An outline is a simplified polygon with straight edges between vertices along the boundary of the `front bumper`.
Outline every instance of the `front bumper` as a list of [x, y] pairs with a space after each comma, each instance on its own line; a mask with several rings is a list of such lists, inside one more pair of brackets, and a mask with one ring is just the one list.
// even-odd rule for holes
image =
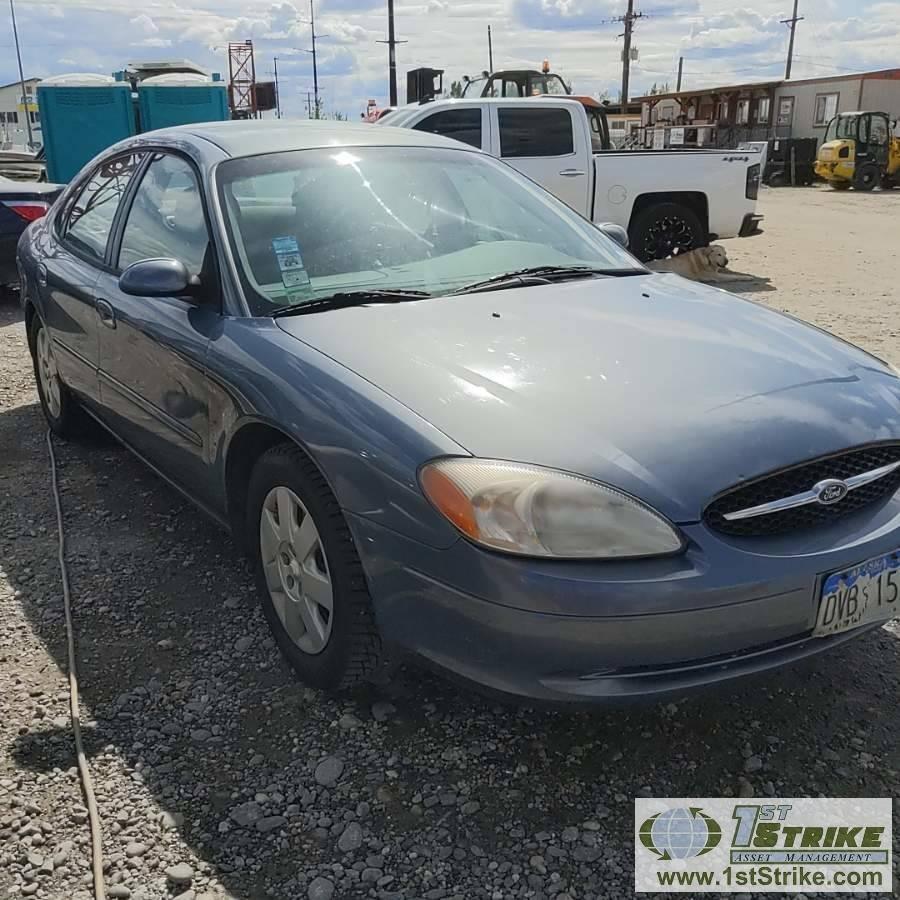
[[739, 233], [739, 237], [745, 237], [757, 235], [762, 233], [762, 229], [759, 225], [763, 218], [761, 214], [749, 213], [744, 216]]
[[725, 540], [698, 524], [682, 527], [691, 546], [683, 557], [623, 563], [568, 563], [518, 559], [485, 552], [461, 540], [445, 551], [430, 548], [355, 516], [347, 516], [366, 570], [380, 629], [385, 640], [465, 679], [511, 696], [560, 703], [612, 702], [641, 697], [663, 698], [784, 666], [842, 644], [868, 630], [859, 629], [829, 638], [812, 638], [822, 575], [900, 547], [900, 494], [873, 514], [871, 509], [841, 521], [841, 528], [824, 528], [791, 553], [786, 538], [753, 545], [746, 539]]

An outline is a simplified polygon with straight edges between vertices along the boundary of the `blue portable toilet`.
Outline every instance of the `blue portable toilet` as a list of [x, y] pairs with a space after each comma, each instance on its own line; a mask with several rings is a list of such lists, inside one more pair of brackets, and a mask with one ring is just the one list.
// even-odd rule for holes
[[214, 121], [222, 121], [230, 118], [226, 88], [223, 82], [197, 73], [183, 72], [162, 74], [143, 79], [138, 86], [140, 119], [142, 132], [178, 125]]
[[130, 85], [108, 76], [91, 73], [54, 76], [44, 79], [37, 87], [38, 104], [41, 116], [48, 180], [57, 183], [66, 183], [94, 156], [118, 141], [137, 133]]

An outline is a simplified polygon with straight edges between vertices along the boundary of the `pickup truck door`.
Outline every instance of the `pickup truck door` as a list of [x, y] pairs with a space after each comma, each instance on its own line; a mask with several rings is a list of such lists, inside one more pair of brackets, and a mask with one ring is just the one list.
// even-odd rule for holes
[[545, 188], [582, 215], [589, 216], [592, 188], [592, 160], [590, 138], [586, 129], [586, 118], [573, 116], [571, 108], [536, 98], [517, 103], [491, 104], [493, 152], [507, 163]]

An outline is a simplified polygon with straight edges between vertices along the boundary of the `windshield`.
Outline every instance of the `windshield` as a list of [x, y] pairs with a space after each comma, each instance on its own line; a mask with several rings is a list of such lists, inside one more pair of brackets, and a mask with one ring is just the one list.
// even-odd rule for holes
[[857, 137], [858, 116], [837, 116], [831, 120], [826, 131], [825, 142], [836, 140], [855, 140]]
[[507, 272], [538, 266], [585, 266], [609, 270], [643, 269], [637, 261], [589, 222], [503, 164], [479, 153], [448, 149], [387, 146], [304, 150], [231, 160], [220, 164], [216, 176], [228, 233], [252, 314], [265, 315], [277, 308], [307, 302], [341, 292], [375, 290], [413, 290], [442, 295]]

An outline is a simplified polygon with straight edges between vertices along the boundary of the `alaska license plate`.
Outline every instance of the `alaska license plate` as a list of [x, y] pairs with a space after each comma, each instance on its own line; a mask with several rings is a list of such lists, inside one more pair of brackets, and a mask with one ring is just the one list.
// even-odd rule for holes
[[822, 588], [817, 622], [812, 636], [826, 637], [868, 624], [888, 620], [900, 614], [900, 549], [869, 560], [853, 568], [831, 574], [826, 578]]

